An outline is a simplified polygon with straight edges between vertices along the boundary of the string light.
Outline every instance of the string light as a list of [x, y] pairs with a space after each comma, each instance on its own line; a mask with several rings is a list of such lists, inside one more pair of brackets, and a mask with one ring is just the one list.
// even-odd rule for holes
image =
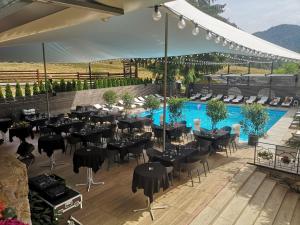
[[153, 20], [155, 21], [159, 21], [160, 20], [162, 16], [160, 11], [159, 10], [159, 6], [157, 5], [154, 6], [154, 11], [152, 15]]
[[225, 47], [228, 43], [226, 39], [224, 38], [223, 44], [221, 44]]
[[232, 41], [229, 46], [229, 48], [230, 50], [234, 48], [234, 43]]
[[221, 37], [219, 36], [218, 35], [215, 39], [215, 43], [218, 44], [221, 42]]
[[179, 29], [184, 29], [186, 25], [185, 21], [182, 15], [181, 15], [179, 19], [178, 24], [177, 24]]
[[195, 26], [192, 31], [192, 33], [195, 37], [196, 36], [199, 34], [200, 30], [198, 24], [195, 24]]
[[207, 31], [206, 38], [207, 40], [211, 40], [213, 35], [212, 34], [210, 31]]

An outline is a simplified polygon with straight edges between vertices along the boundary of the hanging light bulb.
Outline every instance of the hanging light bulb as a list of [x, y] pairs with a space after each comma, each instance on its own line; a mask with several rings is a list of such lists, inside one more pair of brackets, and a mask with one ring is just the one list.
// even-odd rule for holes
[[155, 21], [159, 21], [160, 20], [162, 16], [160, 11], [159, 10], [158, 5], [155, 5], [154, 7], [154, 11], [152, 15], [153, 20]]
[[212, 38], [212, 33], [209, 31], [207, 31], [206, 39], [209, 40], [213, 39]]
[[232, 41], [229, 46], [229, 48], [230, 50], [234, 48], [234, 43]]
[[218, 35], [215, 39], [215, 43], [218, 44], [221, 42], [221, 37], [219, 36]]
[[196, 36], [199, 34], [200, 30], [197, 23], [196, 25], [195, 23], [195, 26], [192, 31], [192, 33], [195, 37]]
[[224, 38], [223, 44], [221, 44], [225, 47], [228, 43], [228, 41]]
[[180, 16], [180, 18], [178, 22], [178, 24], [177, 24], [179, 29], [184, 29], [186, 25], [185, 20], [184, 21], [183, 16]]
[[240, 48], [239, 44], [238, 46], [237, 44], [235, 49], [237, 52]]

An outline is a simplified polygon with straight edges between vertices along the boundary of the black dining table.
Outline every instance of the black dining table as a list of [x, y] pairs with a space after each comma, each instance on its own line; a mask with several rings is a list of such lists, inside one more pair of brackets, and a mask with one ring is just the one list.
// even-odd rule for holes
[[91, 128], [87, 129], [83, 129], [79, 131], [70, 132], [72, 136], [80, 138], [83, 144], [86, 146], [88, 141], [91, 136], [95, 135], [99, 135], [104, 132], [109, 130], [113, 128], [106, 126], [98, 126]]
[[98, 113], [98, 111], [96, 110], [87, 110], [83, 111], [71, 111], [71, 114], [75, 115], [78, 119], [80, 119], [90, 117], [90, 115], [94, 113]]
[[32, 140], [33, 138], [34, 140], [34, 134], [30, 125], [26, 125], [28, 126], [21, 126], [13, 127], [9, 128], [9, 141], [12, 142], [13, 142], [13, 137], [15, 136], [21, 140], [21, 141], [25, 141], [26, 138], [30, 136]]
[[90, 118], [91, 121], [95, 123], [99, 122], [99, 123], [103, 124], [104, 122], [108, 122], [113, 123], [115, 121], [116, 117], [116, 115], [108, 114], [95, 114], [97, 115], [92, 115]]
[[[166, 126], [166, 136], [168, 139], [169, 140], [171, 139], [172, 135], [172, 133], [178, 130], [182, 130], [183, 132], [183, 130], [186, 126], [186, 124], [178, 123], [174, 124], [173, 126], [168, 124]], [[163, 127], [161, 126], [155, 126], [156, 129], [160, 129], [163, 130]]]
[[33, 127], [36, 127], [37, 132], [38, 131], [40, 126], [44, 125], [45, 123], [48, 119], [47, 117], [39, 117], [36, 116], [32, 117], [25, 117], [25, 121], [29, 122], [33, 129]]
[[225, 130], [219, 129], [219, 130], [201, 131], [193, 131], [194, 135], [198, 140], [201, 139], [211, 141], [212, 145], [212, 150], [215, 151], [218, 149], [218, 145], [217, 144], [219, 140], [227, 137], [227, 136], [231, 134], [229, 132]]
[[154, 194], [159, 192], [161, 188], [165, 190], [169, 188], [169, 181], [166, 168], [161, 164], [157, 162], [153, 162], [155, 163], [147, 163], [139, 165], [135, 168], [133, 175], [132, 186], [132, 191], [133, 193], [137, 192], [138, 189], [144, 189], [144, 195], [148, 197], [151, 203], [153, 202], [153, 198]]
[[45, 135], [47, 136], [43, 136], [38, 139], [38, 151], [41, 155], [42, 151], [46, 152], [46, 153], [48, 157], [51, 157], [55, 150], [59, 150], [61, 149], [64, 153], [65, 151], [65, 146], [63, 137], [60, 135]]
[[0, 118], [0, 131], [4, 132], [5, 133], [6, 133], [8, 129], [12, 124], [12, 122], [13, 124], [12, 119], [8, 118]]
[[84, 123], [83, 121], [77, 120], [70, 120], [68, 121], [60, 122], [48, 124], [47, 127], [51, 129], [51, 130], [57, 134], [61, 134], [63, 132], [68, 133], [70, 128], [72, 128], [74, 126], [83, 125]]
[[151, 119], [144, 117], [131, 117], [129, 118], [119, 119], [118, 122], [121, 123], [127, 124], [128, 128], [129, 127], [130, 131], [131, 133], [133, 129], [139, 124]]
[[105, 149], [100, 148], [95, 146], [86, 146], [75, 151], [73, 157], [73, 170], [75, 173], [79, 173], [79, 168], [82, 167], [92, 168], [93, 172], [95, 173], [99, 170], [105, 159]]

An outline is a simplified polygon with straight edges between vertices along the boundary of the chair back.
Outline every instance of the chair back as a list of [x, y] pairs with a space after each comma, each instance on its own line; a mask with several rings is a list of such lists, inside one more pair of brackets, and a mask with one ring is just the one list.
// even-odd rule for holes
[[144, 145], [142, 144], [135, 144], [135, 145], [128, 147], [128, 153], [137, 154], [135, 155], [141, 154], [143, 153]]
[[120, 128], [121, 130], [129, 128], [128, 124], [124, 123], [119, 121], [117, 125], [119, 130]]

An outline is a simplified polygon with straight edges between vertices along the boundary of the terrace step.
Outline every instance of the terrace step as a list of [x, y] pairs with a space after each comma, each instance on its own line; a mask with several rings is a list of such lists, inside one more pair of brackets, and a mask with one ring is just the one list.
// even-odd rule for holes
[[251, 176], [254, 172], [256, 168], [255, 166], [247, 165], [241, 169], [238, 174], [234, 176], [230, 182], [223, 188], [207, 206], [197, 215], [191, 223], [191, 225], [208, 225], [212, 223], [222, 211], [226, 206], [234, 197], [238, 191], [242, 188], [245, 183]]
[[292, 192], [288, 192], [281, 206], [273, 224], [276, 225], [290, 225], [292, 220], [293, 214], [299, 198], [299, 194]]
[[[212, 224], [215, 225], [222, 225], [226, 224], [227, 225], [234, 224], [243, 210], [245, 209], [251, 199], [259, 188], [263, 183], [265, 178], [266, 178], [266, 174], [261, 172], [254, 172], [254, 173], [248, 180], [241, 189], [233, 198], [227, 205], [224, 210], [220, 213], [218, 217]], [[226, 223], [223, 222], [226, 221]]]
[[263, 208], [273, 190], [276, 185], [276, 181], [266, 178], [253, 197], [236, 222], [235, 225], [253, 225], [260, 212]]
[[255, 225], [260, 225], [273, 224], [274, 221], [282, 203], [288, 190], [288, 189], [280, 185], [276, 185], [274, 189], [264, 207], [260, 213], [254, 224]]
[[293, 217], [291, 221], [291, 225], [299, 225], [300, 223], [300, 198], [299, 198], [293, 214]]

